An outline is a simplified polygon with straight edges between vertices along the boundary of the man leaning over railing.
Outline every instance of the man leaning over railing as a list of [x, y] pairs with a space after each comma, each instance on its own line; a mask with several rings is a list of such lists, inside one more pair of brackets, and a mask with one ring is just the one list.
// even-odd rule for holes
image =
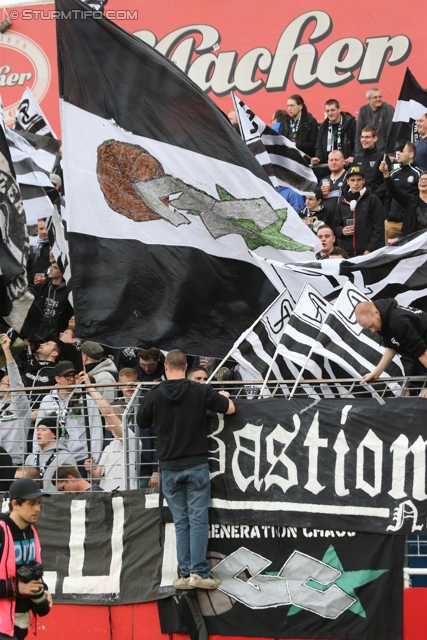
[[20, 375], [18, 367], [11, 353], [11, 339], [5, 334], [1, 334], [1, 343], [6, 359], [7, 372], [0, 381], [0, 444], [10, 454], [14, 465], [22, 465], [26, 453], [27, 441], [31, 420], [31, 411], [30, 402], [25, 392], [20, 390], [24, 388]]

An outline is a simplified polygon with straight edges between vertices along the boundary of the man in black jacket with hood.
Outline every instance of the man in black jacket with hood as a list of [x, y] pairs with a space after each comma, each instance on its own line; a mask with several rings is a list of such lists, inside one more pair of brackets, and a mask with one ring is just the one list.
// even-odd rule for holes
[[404, 208], [403, 223], [401, 231], [405, 236], [420, 230], [427, 229], [427, 171], [422, 171], [418, 181], [418, 195], [410, 195], [406, 193], [396, 185], [390, 175], [388, 166], [385, 161], [380, 164], [380, 169], [384, 177], [388, 190], [397, 203]]
[[407, 358], [414, 360], [418, 359], [423, 367], [427, 367], [427, 313], [415, 308], [399, 305], [395, 299], [387, 299], [358, 303], [355, 308], [355, 314], [358, 324], [365, 329], [379, 333], [386, 348], [382, 357], [376, 368], [361, 379], [363, 384], [379, 377], [389, 364], [397, 353]]
[[185, 353], [178, 349], [168, 352], [165, 361], [165, 372], [167, 380], [163, 381], [144, 396], [136, 418], [140, 429], [148, 429], [153, 423], [157, 433], [157, 449], [163, 494], [172, 513], [176, 532], [177, 553], [180, 575], [173, 583], [176, 589], [190, 589], [195, 588], [214, 589], [220, 584], [219, 580], [209, 577], [209, 564], [206, 558], [209, 526], [208, 513], [210, 498], [210, 481], [208, 461], [208, 443], [205, 422], [206, 410], [228, 414], [234, 413], [235, 408], [226, 391], [217, 392], [209, 386], [184, 378], [187, 366]]

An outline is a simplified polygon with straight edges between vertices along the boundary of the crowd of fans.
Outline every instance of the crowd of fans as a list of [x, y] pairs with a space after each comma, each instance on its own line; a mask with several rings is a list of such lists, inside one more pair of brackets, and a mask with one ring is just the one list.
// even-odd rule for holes
[[[322, 249], [317, 259], [332, 257], [352, 257], [369, 253], [387, 244], [391, 234], [397, 232], [406, 235], [427, 227], [427, 114], [407, 125], [397, 127], [392, 121], [394, 113], [393, 106], [384, 102], [380, 88], [370, 88], [366, 94], [367, 103], [359, 108], [357, 119], [350, 113], [341, 110], [339, 102], [334, 99], [326, 100], [324, 107], [325, 119], [321, 124], [310, 114], [303, 98], [297, 94], [289, 96], [286, 109], [279, 109], [272, 116], [271, 127], [292, 141], [305, 155], [319, 181], [318, 186], [311, 195], [302, 196], [288, 187], [279, 191], [316, 234], [322, 226], [331, 227], [335, 239], [327, 253]], [[235, 111], [229, 113], [230, 121], [239, 132]], [[339, 246], [339, 255], [332, 251]]]
[[[43, 343], [22, 340], [5, 326], [1, 326], [0, 373], [0, 489], [6, 490], [12, 479], [23, 475], [37, 480], [45, 490], [75, 492], [132, 488], [157, 489], [159, 480], [155, 427], [140, 429], [136, 423], [134, 396], [139, 383], [149, 383], [165, 379], [164, 356], [157, 348], [109, 349], [91, 341], [82, 342], [76, 335], [73, 311], [63, 274], [52, 253], [45, 220], [41, 219], [31, 246], [27, 270], [29, 287], [40, 302], [46, 339]], [[280, 191], [317, 236], [322, 246], [316, 256], [317, 260], [347, 258], [368, 253], [427, 226], [427, 113], [395, 137], [392, 129], [393, 107], [383, 101], [380, 89], [372, 88], [367, 91], [367, 104], [360, 107], [357, 120], [352, 114], [342, 111], [337, 100], [331, 99], [325, 102], [325, 120], [319, 124], [309, 112], [301, 95], [294, 94], [287, 99], [287, 109], [279, 109], [272, 116], [271, 127], [292, 141], [306, 156], [318, 179], [318, 188], [304, 197], [289, 188]], [[196, 382], [206, 382], [215, 365], [214, 359], [193, 358], [187, 376]], [[231, 365], [223, 380], [245, 380], [245, 371]], [[233, 111], [228, 116], [234, 127], [240, 129]], [[123, 471], [126, 456], [129, 473]]]

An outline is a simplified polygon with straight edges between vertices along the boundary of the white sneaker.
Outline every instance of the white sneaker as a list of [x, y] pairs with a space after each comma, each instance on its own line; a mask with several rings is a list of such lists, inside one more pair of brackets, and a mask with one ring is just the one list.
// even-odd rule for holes
[[204, 578], [196, 574], [191, 573], [189, 583], [191, 588], [198, 588], [210, 590], [216, 589], [222, 582], [218, 579], [207, 577], [209, 578]]
[[182, 590], [186, 590], [195, 588], [190, 584], [190, 577], [179, 577], [173, 581], [173, 585], [175, 589]]

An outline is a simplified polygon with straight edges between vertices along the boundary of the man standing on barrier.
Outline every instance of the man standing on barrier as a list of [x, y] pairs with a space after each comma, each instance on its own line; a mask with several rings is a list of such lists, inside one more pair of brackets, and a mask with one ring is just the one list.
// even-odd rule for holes
[[43, 616], [48, 614], [52, 605], [52, 599], [42, 579], [41, 551], [40, 542], [34, 526], [40, 512], [42, 496], [48, 497], [50, 494], [43, 493], [36, 482], [28, 478], [23, 478], [14, 481], [9, 489], [10, 509], [9, 515], [0, 513], [0, 638], [11, 640], [23, 640], [27, 635], [29, 626], [35, 627], [36, 615]]
[[381, 336], [386, 349], [380, 361], [373, 371], [365, 375], [362, 379], [363, 384], [378, 378], [391, 362], [396, 353], [415, 361], [419, 361], [418, 365], [419, 369], [414, 375], [426, 375], [427, 371], [427, 313], [415, 308], [399, 305], [395, 299], [385, 299], [358, 303], [355, 308], [356, 320], [360, 326], [373, 332], [378, 332]]
[[165, 361], [165, 373], [167, 379], [144, 395], [137, 416], [137, 423], [142, 430], [154, 424], [157, 431], [157, 446], [162, 490], [172, 514], [175, 526], [178, 563], [180, 577], [173, 582], [176, 589], [191, 589], [197, 587], [205, 589], [215, 589], [221, 581], [209, 577], [209, 563], [206, 557], [209, 530], [208, 511], [210, 500], [210, 481], [208, 461], [208, 442], [205, 421], [206, 410], [228, 414], [235, 413], [235, 407], [227, 391], [217, 392], [208, 385], [185, 378], [187, 366], [185, 353], [177, 348], [167, 354]]

